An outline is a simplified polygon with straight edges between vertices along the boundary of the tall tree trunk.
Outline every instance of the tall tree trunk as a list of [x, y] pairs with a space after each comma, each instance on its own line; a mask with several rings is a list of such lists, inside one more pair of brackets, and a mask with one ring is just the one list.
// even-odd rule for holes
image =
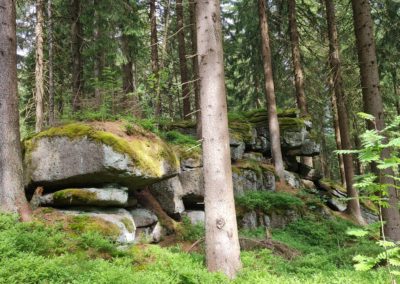
[[93, 24], [94, 28], [93, 33], [93, 37], [94, 43], [96, 46], [94, 60], [94, 70], [93, 68], [95, 82], [94, 89], [94, 94], [96, 103], [96, 107], [100, 107], [102, 103], [102, 97], [101, 90], [99, 84], [101, 82], [102, 66], [103, 68], [102, 59], [101, 48], [99, 48], [99, 42], [101, 37], [100, 32], [100, 20], [99, 13], [97, 9], [99, 4], [98, 0], [93, 0], [94, 13]]
[[290, 39], [292, 54], [292, 58], [294, 74], [295, 82], [297, 105], [300, 111], [300, 116], [307, 116], [308, 114], [307, 106], [306, 101], [304, 83], [304, 77], [302, 68], [301, 63], [301, 57], [299, 43], [299, 37], [297, 25], [296, 14], [296, 0], [288, 0], [289, 23], [290, 35]]
[[[361, 79], [361, 83], [364, 107], [364, 111], [375, 117], [375, 123], [368, 122], [367, 127], [370, 129], [376, 127], [377, 130], [381, 130], [385, 127], [383, 107], [382, 99], [379, 88], [379, 77], [376, 54], [376, 50], [374, 38], [373, 23], [371, 15], [370, 4], [368, 0], [352, 0], [353, 15], [356, 40]], [[394, 180], [387, 175], [393, 175], [393, 170], [389, 168], [381, 171], [380, 175], [381, 179], [381, 183], [389, 185], [388, 190], [388, 198], [389, 208], [382, 208], [382, 213], [385, 223], [384, 228], [384, 232], [387, 238], [393, 241], [400, 241], [400, 216], [398, 208], [398, 203], [397, 192], [394, 186]], [[390, 157], [390, 150], [387, 148], [382, 151], [381, 159], [385, 159]], [[375, 172], [379, 173], [378, 169], [374, 167]]]
[[268, 112], [269, 127], [271, 146], [271, 151], [276, 173], [279, 177], [281, 181], [285, 180], [280, 138], [280, 129], [278, 119], [274, 85], [273, 76], [271, 55], [269, 35], [268, 25], [265, 4], [265, 0], [258, 0], [259, 25], [262, 42], [262, 52], [265, 81], [265, 89]]
[[[338, 112], [336, 94], [335, 96], [333, 77], [332, 75], [330, 79], [329, 78], [329, 83], [332, 87], [331, 102], [332, 108], [331, 106], [333, 119], [333, 126], [335, 134], [335, 137], [336, 147], [338, 150], [342, 150], [342, 145], [340, 132], [339, 123]], [[343, 156], [338, 154], [337, 156], [338, 158], [339, 169], [340, 173], [341, 182], [345, 187], [346, 185], [345, 172], [343, 160]]]
[[49, 100], [49, 126], [53, 126], [55, 122], [55, 99], [54, 80], [53, 57], [53, 29], [52, 6], [52, 0], [48, 0], [47, 12], [48, 16], [48, 70], [49, 90], [48, 88]]
[[80, 102], [83, 90], [83, 78], [82, 80], [83, 72], [82, 57], [81, 53], [82, 43], [83, 42], [82, 38], [83, 34], [82, 25], [80, 21], [81, 7], [80, 0], [72, 0], [71, 12], [72, 16], [72, 40], [71, 38], [72, 46], [72, 110], [75, 112], [80, 109]]
[[[301, 64], [301, 58], [299, 42], [299, 37], [297, 25], [296, 14], [296, 0], [288, 0], [289, 20], [290, 38], [292, 54], [293, 68], [294, 74], [297, 105], [300, 111], [300, 115], [303, 117], [308, 115], [304, 84], [304, 76]], [[302, 162], [308, 166], [313, 167], [312, 157], [302, 157]]]
[[178, 42], [179, 56], [180, 66], [181, 86], [182, 90], [183, 110], [183, 119], [190, 119], [191, 108], [190, 103], [190, 93], [188, 72], [186, 56], [185, 36], [184, 25], [183, 2], [182, 0], [176, 0], [176, 10], [178, 35]]
[[23, 171], [19, 127], [19, 116], [17, 86], [17, 81], [16, 38], [16, 20], [15, 1], [2, 1], [0, 12], [0, 17], [2, 24], [0, 30], [0, 70], [0, 130], [1, 134], [0, 137], [0, 212], [19, 213], [22, 220], [27, 221], [31, 220], [31, 211], [25, 196], [23, 182]]
[[397, 74], [396, 70], [393, 70], [392, 73], [393, 91], [394, 94], [396, 99], [396, 107], [397, 115], [400, 116], [400, 95], [398, 93], [397, 75]]
[[224, 80], [224, 71], [220, 8], [219, 0], [203, 0], [197, 1], [196, 18], [198, 36], [197, 40], [199, 67], [202, 130], [203, 142], [203, 159], [205, 194], [206, 260], [209, 271], [221, 271], [231, 278], [235, 277], [237, 272], [241, 267], [240, 252], [233, 192], [227, 112], [226, 92]]
[[201, 140], [201, 124], [200, 103], [200, 95], [199, 80], [198, 82], [199, 76], [199, 70], [197, 53], [197, 39], [196, 16], [196, 3], [193, 1], [189, 1], [190, 20], [191, 28], [191, 32], [192, 54], [193, 76], [192, 75], [195, 98], [196, 118], [196, 130], [197, 138]]
[[[335, 11], [333, 0], [325, 0], [328, 29], [329, 43], [329, 59], [331, 70], [332, 81], [333, 85], [332, 86], [337, 103], [337, 110], [341, 141], [341, 146], [343, 150], [348, 150], [352, 149], [350, 132], [349, 127], [350, 127], [347, 112], [341, 72], [341, 65], [339, 51], [338, 35], [336, 26]], [[361, 212], [358, 191], [353, 187], [354, 171], [353, 159], [351, 154], [345, 154], [343, 157], [343, 162], [345, 175], [347, 195], [350, 199], [347, 203], [347, 211], [359, 224], [365, 224]]]
[[35, 62], [35, 90], [36, 112], [36, 118], [35, 131], [38, 132], [42, 131], [44, 123], [43, 103], [44, 91], [44, 76], [43, 47], [43, 34], [44, 14], [43, 16], [44, 8], [44, 4], [43, 0], [36, 0], [36, 24], [35, 31], [36, 39]]
[[[156, 0], [150, 0], [150, 12], [149, 16], [150, 20], [151, 36], [151, 63], [152, 71], [156, 80], [156, 86], [159, 86], [159, 66], [158, 43], [157, 26], [156, 7]], [[153, 90], [156, 92], [155, 115], [158, 118], [161, 114], [161, 108], [162, 106], [160, 94], [157, 90]]]

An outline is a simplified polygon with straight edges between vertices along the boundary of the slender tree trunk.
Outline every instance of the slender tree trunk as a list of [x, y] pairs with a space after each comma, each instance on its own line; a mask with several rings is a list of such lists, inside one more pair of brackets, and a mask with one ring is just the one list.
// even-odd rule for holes
[[[337, 101], [335, 93], [334, 88], [333, 76], [330, 77], [329, 82], [332, 88], [331, 101], [332, 108], [331, 106], [333, 117], [333, 126], [335, 134], [335, 137], [336, 147], [338, 150], [342, 150], [342, 145], [340, 132], [339, 123], [337, 104]], [[338, 155], [337, 154], [338, 160], [341, 182], [345, 187], [346, 185], [345, 172], [343, 160], [343, 156], [342, 155]]]
[[397, 74], [396, 70], [393, 70], [392, 73], [393, 88], [393, 92], [395, 96], [396, 100], [396, 107], [397, 115], [400, 116], [400, 95], [398, 93], [397, 75]]
[[[337, 103], [337, 110], [341, 141], [341, 146], [343, 150], [348, 150], [352, 149], [351, 141], [349, 120], [347, 115], [346, 102], [343, 87], [341, 71], [341, 65], [339, 51], [338, 35], [336, 26], [335, 11], [333, 0], [325, 0], [327, 18], [329, 41], [329, 53], [330, 51], [329, 59], [331, 70], [332, 81], [333, 85], [332, 86]], [[347, 195], [350, 199], [347, 203], [347, 211], [358, 223], [365, 224], [361, 212], [358, 193], [356, 189], [353, 186], [354, 172], [354, 168], [352, 155], [348, 154], [343, 155], [343, 162], [345, 175]]]
[[48, 67], [49, 85], [48, 89], [49, 99], [49, 126], [53, 126], [55, 122], [55, 99], [54, 80], [53, 57], [53, 30], [52, 7], [52, 0], [48, 0], [47, 12], [48, 16]]
[[197, 2], [196, 12], [197, 34], [197, 43], [198, 51], [201, 105], [202, 134], [203, 138], [203, 159], [205, 194], [206, 260], [209, 271], [221, 271], [229, 277], [234, 278], [241, 267], [240, 254], [232, 180], [232, 174], [229, 143], [229, 137], [227, 113], [226, 92], [224, 80], [224, 71], [220, 8], [220, 0], [202, 0]]
[[82, 55], [81, 56], [82, 41], [83, 43], [82, 36], [83, 32], [81, 22], [80, 23], [81, 5], [80, 0], [72, 0], [71, 15], [72, 13], [72, 77], [72, 110], [75, 112], [80, 109], [80, 102], [83, 90], [83, 82], [82, 78], [83, 74]]
[[[149, 16], [150, 20], [151, 27], [150, 25], [151, 31], [151, 63], [152, 71], [155, 77], [156, 81], [156, 82], [155, 86], [159, 86], [159, 65], [158, 42], [157, 28], [156, 5], [156, 1], [154, 0], [150, 0], [150, 12]], [[162, 104], [160, 94], [161, 93], [157, 91], [158, 87], [156, 87], [156, 103], [155, 116], [158, 117], [162, 114], [161, 113], [162, 109], [161, 110]]]
[[288, 0], [289, 19], [290, 39], [291, 45], [293, 66], [295, 82], [297, 105], [300, 111], [300, 116], [307, 116], [308, 114], [307, 106], [306, 101], [304, 83], [304, 77], [302, 68], [301, 63], [301, 57], [299, 43], [299, 37], [296, 18], [296, 0]]
[[171, 0], [167, 0], [167, 5], [164, 12], [164, 36], [163, 41], [161, 58], [160, 63], [160, 67], [162, 70], [165, 66], [165, 61], [167, 53], [168, 44], [168, 40], [169, 28], [170, 10]]
[[177, 27], [178, 31], [177, 35], [178, 37], [178, 46], [179, 52], [180, 70], [182, 91], [183, 109], [183, 119], [190, 119], [191, 108], [190, 105], [190, 93], [188, 72], [186, 56], [185, 36], [184, 25], [183, 4], [183, 0], [177, 0], [176, 3]]
[[23, 171], [19, 127], [19, 113], [18, 106], [16, 58], [16, 20], [15, 1], [2, 1], [0, 9], [0, 18], [2, 23], [0, 30], [0, 38], [5, 40], [0, 40], [0, 130], [1, 134], [0, 137], [0, 211], [10, 213], [18, 213], [23, 221], [29, 221], [31, 218], [31, 210], [25, 196], [23, 182]]
[[44, 14], [43, 16], [44, 8], [44, 4], [43, 0], [36, 0], [36, 25], [35, 30], [36, 40], [35, 63], [35, 90], [36, 112], [36, 118], [35, 131], [38, 132], [42, 131], [44, 124], [43, 100], [44, 94], [44, 75], [43, 46], [43, 34]]
[[[328, 163], [327, 147], [326, 142], [325, 135], [321, 135], [321, 165], [323, 176], [328, 179], [331, 179], [331, 174], [330, 169]], [[324, 127], [322, 122], [321, 125], [320, 133], [324, 133]]]
[[[367, 127], [370, 129], [376, 127], [377, 131], [385, 128], [383, 105], [379, 87], [379, 76], [377, 62], [373, 28], [373, 21], [371, 15], [370, 4], [368, 0], [352, 0], [353, 15], [359, 65], [360, 67], [361, 83], [364, 106], [364, 111], [375, 117], [375, 123], [368, 122]], [[388, 198], [389, 208], [382, 208], [382, 214], [385, 222], [384, 231], [387, 238], [393, 241], [400, 241], [400, 216], [398, 208], [398, 203], [397, 192], [394, 186], [394, 180], [387, 175], [393, 175], [393, 170], [389, 168], [381, 171], [380, 176], [381, 178], [380, 183], [389, 185], [388, 190]], [[382, 151], [381, 159], [385, 159], [390, 157], [390, 150], [387, 148]], [[374, 167], [375, 172], [379, 173], [378, 169]]]
[[280, 131], [277, 112], [275, 93], [273, 77], [271, 54], [270, 45], [268, 25], [267, 17], [266, 13], [265, 0], [258, 0], [259, 24], [262, 42], [262, 52], [265, 81], [265, 89], [268, 112], [271, 147], [272, 156], [276, 173], [279, 177], [281, 181], [285, 180], [280, 138]]
[[196, 119], [196, 128], [197, 138], [201, 140], [201, 124], [200, 101], [200, 91], [198, 77], [199, 79], [199, 70], [197, 52], [197, 40], [196, 15], [196, 3], [192, 0], [190, 0], [189, 3], [190, 18], [191, 30], [192, 55], [193, 75], [193, 84], [195, 97]]
[[100, 107], [102, 103], [102, 97], [101, 90], [99, 85], [101, 81], [102, 67], [103, 67], [102, 60], [101, 48], [99, 48], [99, 43], [101, 35], [100, 34], [100, 19], [97, 5], [99, 4], [98, 0], [93, 0], [94, 12], [94, 16], [93, 20], [94, 20], [93, 26], [94, 26], [93, 34], [94, 44], [96, 45], [94, 61], [94, 71], [93, 69], [95, 82], [94, 89], [94, 95], [96, 103], [96, 107]]
[[[304, 84], [304, 76], [301, 64], [301, 58], [299, 41], [299, 37], [297, 25], [296, 14], [296, 0], [288, 0], [289, 19], [290, 39], [291, 45], [293, 66], [294, 74], [297, 105], [300, 111], [300, 115], [303, 117], [308, 115]], [[308, 166], [313, 167], [312, 157], [302, 157], [302, 162]]]

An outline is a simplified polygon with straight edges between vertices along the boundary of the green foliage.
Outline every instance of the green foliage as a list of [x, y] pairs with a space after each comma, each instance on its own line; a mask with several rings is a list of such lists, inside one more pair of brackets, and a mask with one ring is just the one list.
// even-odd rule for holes
[[183, 145], [195, 146], [199, 146], [199, 142], [194, 138], [191, 136], [182, 134], [181, 132], [175, 131], [169, 131], [161, 134], [164, 139], [172, 144]]
[[181, 240], [190, 241], [194, 242], [204, 237], [205, 235], [205, 230], [204, 223], [202, 223], [192, 224], [189, 218], [185, 216], [184, 215], [179, 231], [179, 237]]
[[298, 209], [303, 208], [304, 204], [302, 200], [288, 193], [281, 192], [259, 191], [248, 191], [242, 196], [236, 197], [236, 204], [248, 210], [259, 210], [263, 212], [268, 213], [275, 210], [275, 211], [293, 209]]

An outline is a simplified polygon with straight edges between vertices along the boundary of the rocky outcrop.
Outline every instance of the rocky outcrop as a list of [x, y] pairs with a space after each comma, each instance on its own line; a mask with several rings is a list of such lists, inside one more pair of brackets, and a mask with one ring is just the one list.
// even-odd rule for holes
[[178, 159], [170, 147], [159, 137], [136, 126], [132, 126], [128, 135], [122, 123], [116, 122], [109, 122], [105, 123], [79, 124], [71, 124], [49, 129], [34, 136], [24, 142], [25, 182], [28, 189], [38, 185], [48, 188], [71, 187], [86, 185], [95, 185], [109, 183], [116, 183], [127, 186], [131, 189], [139, 188], [178, 174], [180, 169]]
[[105, 188], [81, 188], [65, 189], [52, 193], [46, 195], [40, 198], [41, 204], [47, 206], [61, 207], [64, 206], [88, 206], [111, 207], [126, 207], [128, 204], [128, 188], [121, 188], [107, 187]]

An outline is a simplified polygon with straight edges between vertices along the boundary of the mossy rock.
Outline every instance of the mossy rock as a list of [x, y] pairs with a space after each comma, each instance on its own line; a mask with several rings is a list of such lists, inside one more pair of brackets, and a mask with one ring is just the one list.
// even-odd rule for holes
[[90, 184], [118, 183], [133, 188], [138, 188], [175, 175], [179, 172], [180, 165], [177, 157], [171, 147], [158, 136], [135, 125], [130, 130], [130, 136], [125, 131], [123, 122], [93, 122], [91, 123], [75, 123], [52, 128], [39, 133], [24, 142], [24, 157], [26, 172], [26, 184], [31, 187], [39, 184], [48, 187], [71, 186]]

